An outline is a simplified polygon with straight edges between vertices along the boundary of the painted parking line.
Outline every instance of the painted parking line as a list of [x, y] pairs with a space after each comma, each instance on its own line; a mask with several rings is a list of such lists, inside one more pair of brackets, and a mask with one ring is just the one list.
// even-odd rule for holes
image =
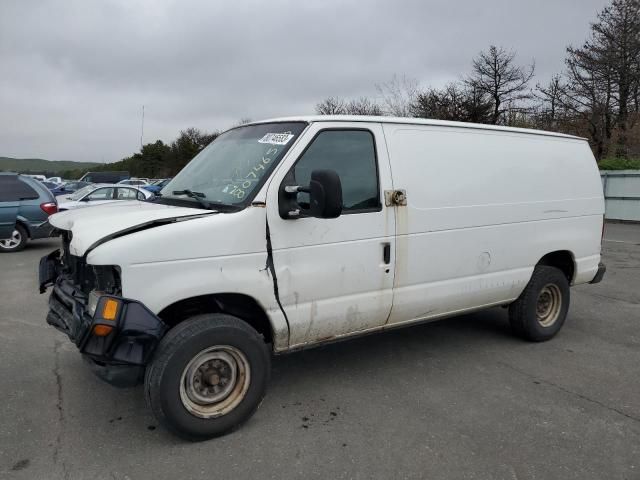
[[639, 245], [639, 243], [630, 241], [626, 241], [613, 239], [608, 239], [606, 238], [603, 240], [607, 242], [620, 243], [634, 245]]

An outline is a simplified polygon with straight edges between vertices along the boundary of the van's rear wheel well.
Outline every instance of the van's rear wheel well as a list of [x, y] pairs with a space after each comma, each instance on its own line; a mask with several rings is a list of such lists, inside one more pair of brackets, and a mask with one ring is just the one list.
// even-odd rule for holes
[[547, 254], [540, 259], [537, 265], [551, 266], [557, 268], [563, 272], [570, 284], [573, 281], [575, 269], [575, 262], [572, 253], [566, 250], [552, 252]]
[[25, 231], [27, 235], [28, 238], [31, 239], [31, 232], [27, 224], [23, 221], [19, 219], [16, 220], [16, 225], [20, 225]]
[[159, 317], [171, 328], [185, 320], [196, 315], [208, 313], [225, 313], [241, 319], [263, 336], [266, 343], [273, 344], [273, 333], [269, 319], [266, 313], [256, 300], [247, 295], [234, 293], [222, 293], [218, 294], [204, 295], [181, 300], [165, 308], [159, 313]]

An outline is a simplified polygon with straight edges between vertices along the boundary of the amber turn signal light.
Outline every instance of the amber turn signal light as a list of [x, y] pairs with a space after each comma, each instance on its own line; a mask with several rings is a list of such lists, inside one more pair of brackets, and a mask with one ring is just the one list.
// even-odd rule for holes
[[111, 321], [115, 320], [117, 315], [119, 304], [117, 300], [111, 298], [107, 298], [103, 305], [102, 314], [101, 318], [105, 320], [109, 320]]
[[93, 329], [93, 334], [96, 336], [102, 337], [106, 336], [113, 331], [113, 327], [106, 325], [95, 325]]

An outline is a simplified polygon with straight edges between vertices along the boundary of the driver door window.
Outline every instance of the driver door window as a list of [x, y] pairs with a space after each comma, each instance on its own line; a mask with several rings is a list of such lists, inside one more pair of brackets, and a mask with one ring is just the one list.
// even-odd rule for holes
[[[294, 166], [293, 172], [296, 185], [309, 185], [312, 171], [317, 170], [334, 170], [339, 176], [342, 184], [343, 204], [343, 214], [372, 211], [379, 211], [381, 207], [379, 195], [378, 176], [376, 161], [376, 152], [372, 133], [367, 130], [323, 130], [318, 134]], [[298, 202], [302, 208], [309, 208], [309, 197], [307, 193], [298, 193]]]

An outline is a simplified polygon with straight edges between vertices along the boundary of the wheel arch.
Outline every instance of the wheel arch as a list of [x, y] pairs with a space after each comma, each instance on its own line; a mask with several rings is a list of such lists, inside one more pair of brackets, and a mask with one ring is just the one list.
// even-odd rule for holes
[[195, 296], [179, 300], [162, 309], [158, 315], [171, 329], [185, 320], [195, 315], [206, 313], [225, 313], [241, 319], [263, 336], [266, 343], [273, 345], [275, 339], [274, 328], [265, 310], [258, 301], [249, 295], [238, 293], [218, 293]]
[[28, 238], [31, 239], [32, 237], [32, 232], [29, 223], [24, 217], [18, 216], [15, 223], [16, 225], [20, 225], [27, 233]]
[[576, 266], [575, 258], [572, 252], [568, 250], [557, 250], [546, 254], [538, 261], [536, 265], [543, 265], [555, 267], [562, 271], [571, 285], [575, 276]]

